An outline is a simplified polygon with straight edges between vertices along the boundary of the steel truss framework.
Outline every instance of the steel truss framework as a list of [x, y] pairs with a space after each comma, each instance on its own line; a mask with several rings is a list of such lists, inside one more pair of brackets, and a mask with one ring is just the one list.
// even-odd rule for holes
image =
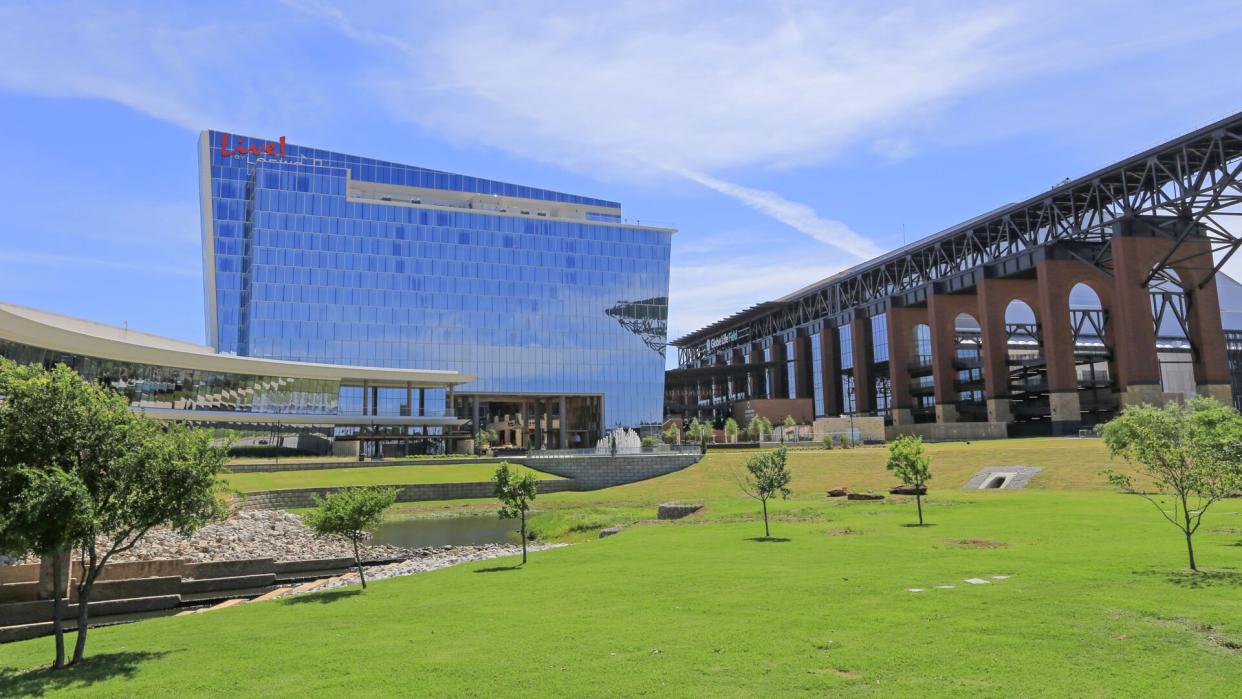
[[[1209, 270], [1200, 285], [1206, 284], [1242, 244], [1223, 222], [1242, 213], [1242, 117], [1242, 112], [1084, 177], [1061, 184], [1045, 194], [997, 210], [826, 279], [819, 284], [780, 300], [778, 308], [750, 317], [745, 312], [671, 342], [679, 348], [679, 365], [690, 366], [708, 354], [704, 342], [712, 335], [736, 328], [749, 328], [749, 338], [766, 338], [824, 318], [838, 324], [849, 318], [879, 312], [891, 305], [903, 305], [901, 296], [926, 293], [928, 288], [975, 269], [1053, 246], [1064, 254], [1112, 274], [1108, 240], [1124, 225], [1134, 234], [1164, 237], [1175, 243], [1143, 282], [1145, 287], [1158, 277], [1179, 282], [1172, 267], [1190, 262]], [[1182, 245], [1191, 238], [1208, 241], [1215, 262], [1199, 247], [1189, 252]]]

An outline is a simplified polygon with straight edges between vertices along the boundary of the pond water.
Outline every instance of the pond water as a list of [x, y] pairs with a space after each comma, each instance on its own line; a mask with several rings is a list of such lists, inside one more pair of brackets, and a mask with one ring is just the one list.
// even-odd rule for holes
[[495, 543], [519, 543], [518, 520], [502, 520], [494, 515], [479, 515], [449, 517], [404, 519], [385, 522], [373, 532], [372, 542], [408, 548], [418, 548], [427, 546], [460, 545], [473, 545]]

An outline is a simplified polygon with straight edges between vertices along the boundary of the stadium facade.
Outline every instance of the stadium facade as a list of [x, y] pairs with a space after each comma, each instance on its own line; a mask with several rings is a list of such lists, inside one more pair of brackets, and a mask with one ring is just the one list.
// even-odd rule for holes
[[[464, 373], [476, 377], [455, 391], [446, 409], [468, 420], [467, 432], [486, 427], [498, 433], [500, 445], [527, 448], [591, 447], [608, 427], [655, 427], [661, 423], [671, 229], [626, 222], [618, 203], [289, 144], [207, 130], [200, 135], [199, 149], [207, 338], [218, 352], [246, 357], [350, 366], [423, 369]], [[371, 401], [392, 411], [406, 399], [400, 388], [378, 387]]]
[[773, 301], [763, 302], [673, 341], [678, 350], [678, 368], [666, 372], [666, 418], [746, 421], [753, 414], [804, 416], [817, 422], [841, 415], [883, 417], [887, 436], [909, 432], [932, 438], [972, 438], [1035, 434], [1068, 434], [1109, 419], [1128, 404], [1165, 402], [1200, 393], [1242, 406], [1242, 287], [1218, 270], [1242, 244], [1233, 231], [1242, 208], [1242, 117], [1241, 113], [1016, 204], [1008, 205], [859, 265]]

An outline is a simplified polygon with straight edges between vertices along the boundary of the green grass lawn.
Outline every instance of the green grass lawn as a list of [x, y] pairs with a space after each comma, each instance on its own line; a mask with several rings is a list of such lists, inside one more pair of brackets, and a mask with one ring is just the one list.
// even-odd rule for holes
[[[51, 658], [50, 638], [0, 646], [0, 694], [341, 696], [421, 695], [442, 696], [776, 696], [792, 694], [894, 696], [1236, 696], [1242, 678], [1242, 501], [1224, 501], [1208, 517], [1198, 540], [1203, 574], [1186, 573], [1180, 535], [1143, 500], [1110, 492], [1098, 474], [1108, 460], [1095, 440], [1015, 440], [933, 447], [933, 489], [925, 510], [931, 527], [914, 527], [913, 499], [855, 502], [823, 498], [826, 487], [876, 488], [891, 484], [880, 449], [795, 454], [793, 458], [795, 498], [774, 505], [773, 541], [763, 541], [757, 503], [741, 497], [732, 478], [747, 454], [720, 453], [677, 475], [605, 491], [541, 496], [536, 504], [571, 540], [589, 530], [569, 527], [593, 520], [635, 522], [619, 535], [533, 555], [525, 569], [509, 560], [470, 564], [422, 575], [376, 582], [364, 593], [349, 589], [195, 615], [92, 630], [89, 664], [57, 674], [37, 669]], [[982, 465], [1043, 465], [1047, 470], [1025, 491], [963, 491], [960, 485]], [[703, 513], [677, 522], [652, 522], [655, 502], [688, 497], [707, 502]], [[461, 509], [464, 503], [419, 504], [418, 511]], [[993, 580], [984, 586], [963, 582], [976, 577]]]
[[[225, 479], [229, 487], [245, 493], [270, 490], [312, 487], [384, 485], [428, 483], [477, 482], [490, 480], [497, 469], [496, 464], [485, 464], [387, 466], [295, 471], [262, 472], [226, 474]], [[531, 470], [514, 464], [512, 468], [521, 473], [531, 473], [541, 479], [555, 479], [559, 477]]]

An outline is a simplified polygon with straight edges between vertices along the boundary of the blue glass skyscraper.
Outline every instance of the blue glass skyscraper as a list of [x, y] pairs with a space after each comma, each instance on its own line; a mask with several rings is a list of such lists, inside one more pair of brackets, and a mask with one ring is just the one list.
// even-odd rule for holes
[[603, 429], [618, 425], [634, 427], [661, 422], [671, 230], [624, 223], [618, 203], [270, 141], [210, 131], [199, 138], [207, 331], [210, 343], [221, 352], [264, 358], [366, 366], [459, 370], [479, 377], [450, 398], [459, 414], [473, 418], [472, 426], [498, 430], [501, 444], [553, 447], [591, 446]]

